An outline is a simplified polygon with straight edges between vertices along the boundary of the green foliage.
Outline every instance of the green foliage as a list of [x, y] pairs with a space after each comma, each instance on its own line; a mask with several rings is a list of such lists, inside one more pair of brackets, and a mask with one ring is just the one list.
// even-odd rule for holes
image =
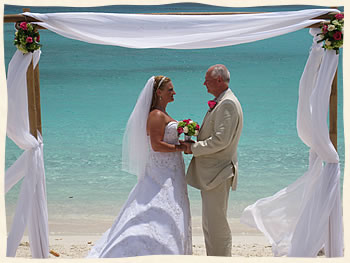
[[22, 53], [34, 52], [36, 50], [40, 49], [41, 45], [39, 44], [40, 40], [40, 36], [38, 31], [36, 30], [36, 26], [29, 23], [23, 22], [22, 22], [15, 33], [14, 44]]
[[183, 121], [179, 121], [181, 122], [178, 122], [178, 127], [180, 127], [184, 128], [186, 125], [187, 124]]
[[195, 134], [195, 128], [197, 124], [198, 123], [194, 122], [187, 125], [188, 128], [188, 131], [186, 135], [190, 136], [194, 136]]
[[316, 42], [318, 43], [324, 41], [323, 46], [323, 48], [330, 50], [335, 50], [337, 55], [338, 53], [339, 55], [339, 48], [343, 46], [343, 36], [344, 18], [339, 19], [336, 18], [340, 14], [333, 16], [330, 21], [330, 24], [321, 26], [323, 32], [317, 35], [321, 37], [321, 39]]
[[183, 132], [185, 135], [190, 136], [196, 136], [198, 135], [199, 125], [195, 122], [190, 119], [186, 119], [188, 120], [179, 121], [178, 124], [178, 133], [180, 134]]

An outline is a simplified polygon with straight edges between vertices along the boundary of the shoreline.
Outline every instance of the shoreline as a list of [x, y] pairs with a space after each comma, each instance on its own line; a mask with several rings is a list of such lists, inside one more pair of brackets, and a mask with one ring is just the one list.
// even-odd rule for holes
[[[105, 231], [111, 227], [116, 217], [83, 217], [77, 218], [79, 217], [69, 218], [61, 216], [54, 219], [49, 219], [48, 225], [49, 231], [49, 235], [72, 236], [98, 236], [102, 235]], [[247, 235], [263, 235], [260, 231], [256, 229], [241, 223], [239, 218], [228, 218], [229, 223], [232, 235], [244, 236]], [[195, 216], [191, 218], [192, 222], [192, 236], [203, 236], [202, 225], [202, 220], [201, 216]], [[7, 217], [7, 229], [9, 232], [13, 219], [12, 217]], [[25, 231], [24, 235], [27, 235], [27, 232]]]

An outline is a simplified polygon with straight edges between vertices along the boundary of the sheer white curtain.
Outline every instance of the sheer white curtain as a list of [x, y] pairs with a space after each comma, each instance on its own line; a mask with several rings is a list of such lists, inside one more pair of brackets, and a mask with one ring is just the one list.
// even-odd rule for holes
[[321, 43], [316, 42], [318, 38], [316, 34], [320, 33], [320, 29], [311, 29], [310, 33], [315, 37], [307, 63], [300, 81], [297, 120], [298, 133], [303, 142], [310, 147], [309, 168], [307, 172], [295, 182], [270, 197], [261, 199], [246, 208], [242, 214], [241, 221], [260, 230], [269, 240], [272, 245], [274, 254], [278, 256], [286, 255], [294, 257], [315, 257], [320, 249], [324, 246], [327, 256], [332, 257], [343, 256], [343, 235], [340, 193], [340, 178], [339, 157], [329, 138], [327, 119], [331, 86], [338, 64], [338, 56], [335, 51], [324, 51]]
[[7, 80], [8, 100], [7, 135], [15, 144], [25, 151], [5, 173], [5, 192], [8, 192], [17, 182], [23, 178], [14, 217], [7, 241], [7, 256], [15, 256], [17, 248], [20, 242], [26, 226], [28, 230], [31, 251], [34, 258], [44, 258], [48, 257], [49, 250], [48, 245], [48, 219], [46, 195], [45, 177], [43, 155], [43, 145], [40, 133], [37, 140], [30, 134], [29, 125], [26, 75], [27, 69], [32, 60], [35, 68], [40, 58], [40, 51], [23, 55], [20, 51], [16, 51], [9, 64]]
[[[227, 15], [160, 15], [85, 13], [52, 13], [48, 14], [26, 13], [24, 14], [43, 21], [38, 24], [65, 37], [96, 44], [113, 45], [134, 48], [154, 48], [193, 49], [219, 47], [246, 43], [281, 35], [298, 30], [323, 20], [311, 20], [311, 18], [330, 12], [340, 12], [335, 9], [313, 9], [289, 12], [280, 12], [257, 14]], [[29, 134], [27, 108], [26, 86], [25, 77], [26, 67], [30, 62], [29, 55], [21, 55], [17, 51], [9, 66], [8, 80], [9, 114], [8, 134], [25, 152], [20, 158], [6, 173], [6, 190], [10, 189], [20, 178], [24, 179], [13, 225], [8, 240], [8, 255], [14, 255], [23, 233], [25, 227], [28, 223], [31, 239], [31, 247], [34, 257], [47, 257], [47, 213], [45, 187], [45, 179], [41, 138], [37, 141]], [[310, 186], [300, 178], [294, 186], [296, 191], [301, 191]], [[272, 235], [266, 232], [271, 242], [276, 242]], [[319, 106], [322, 111], [328, 105], [324, 104]], [[328, 168], [333, 171], [334, 165], [330, 164]], [[19, 96], [13, 87], [21, 91]], [[38, 59], [37, 51], [33, 58]], [[315, 185], [320, 180], [315, 178]], [[27, 199], [28, 207], [24, 204]], [[319, 169], [319, 165], [313, 169]], [[39, 239], [33, 239], [34, 235]], [[42, 229], [36, 227], [41, 225]], [[310, 168], [315, 166], [310, 164]]]
[[233, 15], [171, 15], [125, 14], [91, 13], [52, 13], [48, 14], [24, 13], [25, 15], [33, 17], [43, 22], [38, 24], [54, 32], [66, 37], [91, 43], [120, 46], [132, 48], [157, 48], [188, 49], [211, 48], [246, 43], [281, 35], [298, 30], [322, 20], [311, 20], [311, 18], [334, 11], [339, 12], [333, 9], [312, 9], [299, 11]]

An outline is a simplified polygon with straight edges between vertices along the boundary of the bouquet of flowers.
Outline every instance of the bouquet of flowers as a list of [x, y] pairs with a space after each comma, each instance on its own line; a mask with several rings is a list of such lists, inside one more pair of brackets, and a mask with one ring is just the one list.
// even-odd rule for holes
[[29, 52], [33, 52], [38, 49], [40, 49], [41, 45], [37, 42], [40, 42], [40, 36], [34, 25], [31, 24], [26, 22], [22, 22], [18, 24], [16, 24], [17, 31], [15, 32], [14, 45], [24, 54], [28, 53]]
[[200, 126], [197, 123], [190, 119], [186, 119], [182, 121], [180, 121], [178, 122], [178, 126], [177, 130], [179, 135], [183, 132], [185, 136], [185, 140], [188, 141], [191, 139], [191, 136], [196, 136], [198, 135]]
[[336, 14], [330, 21], [330, 24], [321, 26], [323, 32], [317, 35], [321, 38], [317, 43], [324, 41], [323, 48], [330, 50], [336, 50], [336, 54], [339, 54], [339, 48], [343, 46], [344, 22], [344, 15], [339, 13], [340, 14]]

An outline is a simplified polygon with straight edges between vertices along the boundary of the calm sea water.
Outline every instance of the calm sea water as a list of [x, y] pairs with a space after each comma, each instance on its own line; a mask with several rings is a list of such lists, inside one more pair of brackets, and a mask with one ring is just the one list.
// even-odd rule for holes
[[[136, 182], [136, 177], [121, 171], [121, 143], [125, 126], [139, 93], [150, 76], [161, 74], [169, 76], [173, 81], [176, 93], [175, 102], [168, 105], [168, 113], [175, 119], [191, 118], [201, 123], [207, 109], [207, 100], [212, 99], [203, 85], [205, 72], [211, 64], [224, 63], [231, 72], [232, 80], [230, 86], [241, 102], [244, 113], [244, 127], [239, 146], [239, 166], [240, 172], [238, 190], [230, 194], [229, 216], [238, 217], [243, 209], [257, 199], [271, 195], [294, 181], [308, 169], [308, 149], [297, 136], [296, 123], [296, 114], [298, 98], [298, 84], [306, 62], [312, 38], [307, 29], [293, 33], [257, 42], [221, 48], [193, 50], [135, 49], [90, 44], [64, 38], [46, 30], [41, 31], [42, 54], [40, 64], [41, 98], [45, 165], [49, 214], [49, 219], [60, 215], [66, 218], [114, 217], [127, 197], [129, 192]], [[189, 11], [277, 11], [306, 9], [311, 6], [294, 6], [247, 8], [226, 8], [194, 4], [175, 4], [160, 6], [118, 6], [87, 8], [31, 7], [31, 11], [40, 13], [81, 11], [135, 13]], [[342, 172], [344, 163], [342, 63], [340, 59], [339, 70], [338, 143]], [[4, 28], [6, 69], [15, 49], [12, 42], [15, 30], [12, 24], [5, 24]], [[21, 150], [7, 138], [6, 145], [6, 169], [20, 156]], [[19, 190], [18, 184], [6, 196], [6, 211], [9, 216], [13, 214]], [[200, 216], [200, 192], [189, 186], [192, 214]], [[14, 14], [22, 12], [22, 6], [5, 6], [5, 14]], [[190, 156], [185, 156], [186, 166], [190, 160]]]

